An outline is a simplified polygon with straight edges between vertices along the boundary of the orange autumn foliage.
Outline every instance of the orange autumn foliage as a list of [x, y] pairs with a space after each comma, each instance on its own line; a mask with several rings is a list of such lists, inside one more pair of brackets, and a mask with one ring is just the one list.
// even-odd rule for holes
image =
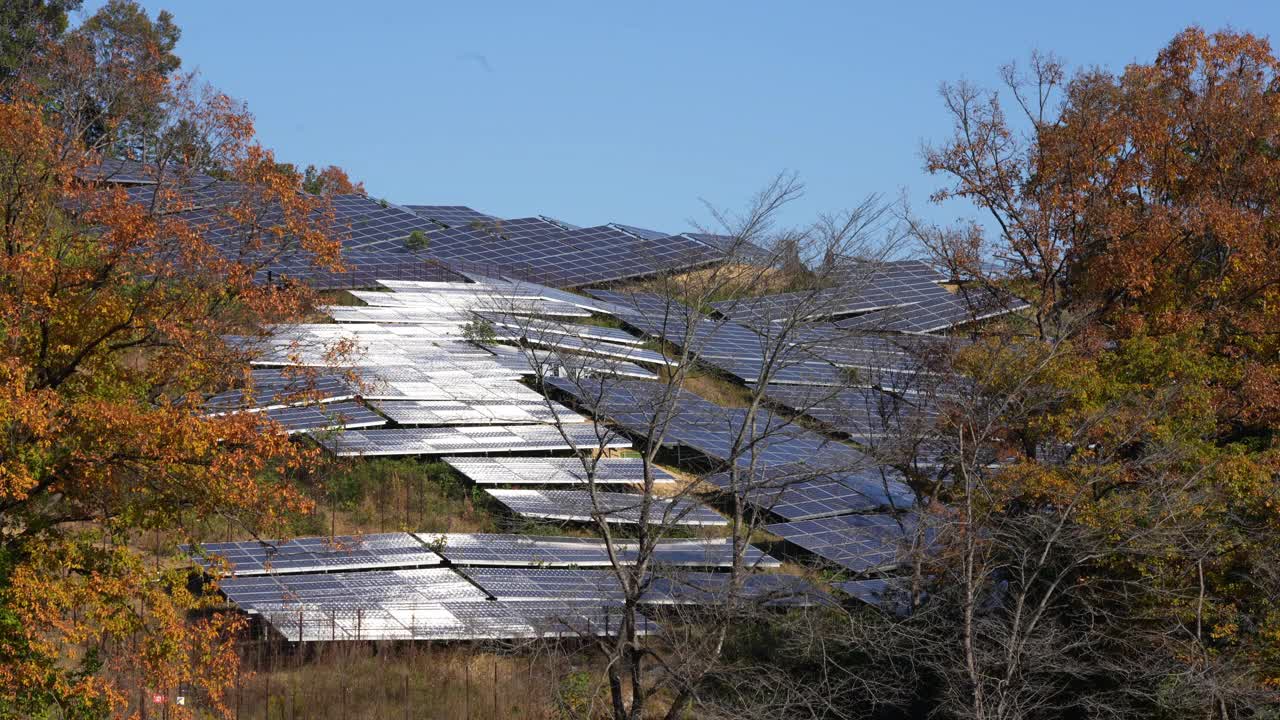
[[[204, 396], [243, 379], [246, 352], [223, 339], [300, 317], [312, 307], [315, 295], [305, 287], [261, 283], [261, 268], [286, 253], [304, 253], [320, 266], [341, 267], [328, 199], [298, 192], [299, 178], [253, 141], [253, 125], [243, 108], [217, 92], [193, 89], [191, 78], [155, 75], [138, 81], [164, 98], [146, 117], [158, 123], [159, 181], [152, 203], [139, 202], [120, 187], [93, 181], [92, 169], [102, 161], [95, 138], [67, 134], [79, 126], [54, 113], [37, 85], [15, 86], [0, 116], [0, 714], [32, 715], [51, 705], [81, 715], [122, 716], [135, 712], [139, 688], [168, 693], [181, 684], [198, 690], [206, 708], [225, 714], [224, 693], [238, 669], [233, 643], [241, 618], [199, 611], [205, 601], [186, 589], [187, 572], [150, 565], [134, 546], [141, 530], [180, 534], [193, 520], [214, 517], [252, 533], [283, 534], [289, 515], [309, 509], [309, 502], [287, 479], [316, 460], [316, 450], [291, 442], [281, 429], [255, 414], [208, 415], [200, 408]], [[216, 168], [235, 188], [230, 202], [198, 218], [168, 211], [182, 207], [181, 186], [196, 168]], [[170, 717], [192, 717], [190, 709], [171, 707]], [[110, 136], [114, 126], [98, 124], [95, 130]]]
[[926, 169], [949, 180], [935, 197], [969, 199], [986, 214], [987, 229], [974, 223], [958, 229], [923, 228], [919, 234], [943, 261], [970, 275], [985, 277], [984, 258], [997, 257], [1009, 262], [1021, 288], [1036, 304], [1036, 319], [1042, 336], [1061, 332], [1064, 319], [1090, 317], [1116, 337], [1193, 333], [1212, 353], [1232, 358], [1233, 372], [1218, 386], [1225, 432], [1249, 432], [1280, 423], [1280, 275], [1280, 229], [1275, 219], [1280, 170], [1280, 64], [1265, 38], [1231, 31], [1209, 33], [1193, 27], [1177, 35], [1150, 64], [1133, 64], [1118, 73], [1092, 68], [1069, 75], [1053, 57], [1035, 55], [1027, 68], [1005, 67], [1008, 94], [1001, 97], [966, 84], [946, 86], [942, 92], [956, 129], [952, 139], [926, 150]]

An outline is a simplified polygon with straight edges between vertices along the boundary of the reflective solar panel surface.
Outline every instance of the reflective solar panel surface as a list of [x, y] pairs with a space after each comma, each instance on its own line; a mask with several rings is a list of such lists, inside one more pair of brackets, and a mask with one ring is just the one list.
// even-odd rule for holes
[[925, 397], [905, 394], [897, 394], [869, 388], [847, 389], [816, 386], [770, 384], [765, 389], [766, 396], [771, 400], [823, 422], [834, 429], [861, 440], [897, 436], [918, 437], [937, 420], [938, 414], [935, 404]]
[[[576, 490], [499, 489], [487, 488], [486, 492], [513, 512], [524, 517], [551, 520], [587, 522], [599, 517], [613, 523], [639, 523], [646, 519], [641, 514], [646, 496], [639, 494]], [[720, 526], [728, 524], [728, 520], [695, 500], [650, 497], [648, 524], [676, 526]]]
[[[679, 571], [646, 576], [640, 601], [649, 604], [716, 604], [730, 599], [776, 605], [806, 605], [831, 600], [802, 578], [778, 574], [747, 574], [740, 577], [738, 589], [731, 588], [731, 573]], [[468, 568], [461, 571], [493, 597], [509, 602], [551, 599], [562, 600], [605, 600], [620, 602], [626, 597], [616, 573], [611, 569], [483, 568]]]
[[[447, 457], [442, 459], [477, 484], [513, 484], [580, 485], [590, 481], [600, 484], [642, 484], [644, 480], [644, 462], [638, 458], [603, 458], [582, 460], [577, 458], [525, 458], [515, 457], [493, 458]], [[654, 484], [672, 484], [676, 479], [661, 468], [651, 466], [650, 471]]]
[[463, 227], [475, 222], [486, 223], [493, 222], [496, 218], [465, 206], [413, 205], [406, 205], [405, 207], [422, 217], [432, 220], [447, 228], [458, 227]]
[[352, 401], [341, 401], [315, 405], [275, 408], [262, 411], [265, 416], [282, 425], [289, 433], [378, 427], [386, 424], [386, 419], [358, 402]]
[[746, 382], [756, 382], [767, 375], [774, 383], [796, 383], [838, 385], [848, 384], [846, 373], [820, 357], [789, 343], [786, 336], [776, 337], [761, 334], [739, 323], [707, 317], [678, 302], [649, 293], [592, 290], [591, 295], [619, 308], [617, 315], [628, 324], [650, 335], [664, 340]]
[[328, 401], [353, 398], [356, 393], [348, 377], [341, 373], [303, 373], [274, 369], [256, 369], [251, 372], [249, 388], [230, 390], [213, 396], [206, 400], [205, 407], [212, 412], [253, 408], [268, 408], [319, 401]]
[[548, 400], [516, 399], [502, 400], [470, 399], [465, 401], [450, 400], [378, 401], [371, 405], [388, 418], [400, 425], [462, 425], [540, 423], [544, 424], [567, 423], [586, 423], [587, 419], [557, 403]]
[[855, 572], [861, 572], [890, 568], [898, 564], [911, 544], [915, 523], [911, 516], [873, 515], [843, 515], [834, 517], [768, 525], [765, 529], [825, 560]]
[[512, 452], [609, 448], [630, 448], [631, 443], [617, 435], [591, 425], [575, 424], [558, 427], [538, 425], [469, 426], [403, 429], [350, 430], [334, 436], [317, 438], [320, 443], [338, 456], [415, 455], [442, 455], [466, 453]]
[[[611, 565], [604, 541], [584, 538], [503, 534], [417, 533], [417, 537], [444, 557], [453, 565], [470, 566], [602, 567]], [[733, 562], [733, 545], [726, 538], [659, 540], [655, 546], [653, 560], [657, 565], [685, 567], [730, 567]], [[744, 563], [747, 567], [776, 568], [780, 563], [750, 544], [745, 550]], [[615, 542], [619, 562], [632, 563], [636, 557], [636, 545], [626, 542]]]
[[[782, 417], [763, 410], [757, 412], [752, 426], [746, 410], [716, 406], [687, 390], [675, 391], [660, 383], [626, 380], [599, 381], [589, 378], [572, 381], [559, 378], [547, 379], [549, 385], [574, 397], [583, 411], [610, 420], [640, 437], [648, 437], [654, 427], [662, 430], [663, 444], [687, 446], [715, 459], [743, 464], [754, 458], [758, 467], [797, 464], [829, 471], [864, 469], [869, 466], [868, 458], [852, 448], [805, 429]], [[743, 435], [740, 430], [745, 427], [753, 428]]]
[[834, 586], [854, 598], [869, 605], [875, 606], [896, 614], [905, 614], [910, 608], [909, 580], [901, 578], [873, 578], [838, 583]]
[[736, 488], [748, 504], [788, 520], [801, 520], [883, 509], [906, 509], [914, 504], [913, 494], [897, 473], [887, 469], [870, 469], [858, 472], [816, 473], [803, 467], [758, 469], [755, 473], [742, 472], [735, 478], [727, 472], [713, 474], [704, 479], [729, 494]]
[[[427, 569], [232, 579], [222, 583], [223, 592], [243, 609], [260, 616], [284, 638], [291, 641], [388, 640], [462, 640], [531, 638], [548, 636], [607, 635], [619, 629], [620, 605], [604, 600], [543, 599], [518, 603], [494, 602], [465, 578], [450, 569]], [[657, 628], [642, 616], [638, 618], [644, 633]]]
[[234, 576], [298, 573], [350, 569], [392, 567], [415, 567], [441, 564], [442, 558], [409, 533], [387, 533], [358, 536], [302, 537], [284, 541], [247, 541], [203, 544], [198, 548], [183, 546], [198, 564], [210, 569], [218, 565], [211, 557], [224, 561]]
[[499, 220], [482, 227], [470, 226], [437, 231], [430, 234], [429, 254], [443, 259], [506, 268], [517, 275], [558, 287], [570, 287], [654, 274], [672, 269], [698, 266], [716, 260], [716, 254], [703, 244], [684, 238], [643, 239], [609, 226], [569, 229], [542, 218], [520, 218], [511, 220]]

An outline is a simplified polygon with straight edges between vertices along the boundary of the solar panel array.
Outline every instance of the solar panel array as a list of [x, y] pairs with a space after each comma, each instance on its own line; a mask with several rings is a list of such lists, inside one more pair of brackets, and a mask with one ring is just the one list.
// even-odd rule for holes
[[747, 382], [758, 382], [766, 373], [773, 383], [792, 383], [838, 385], [847, 384], [847, 375], [830, 362], [801, 348], [790, 348], [739, 323], [705, 316], [676, 301], [651, 294], [592, 290], [592, 296], [611, 304], [627, 323], [650, 335], [682, 348], [699, 359]]
[[[451, 569], [436, 569], [232, 579], [221, 584], [224, 594], [244, 610], [259, 615], [287, 640], [297, 642], [349, 640], [461, 640], [588, 636], [615, 634], [621, 626], [621, 606], [597, 600], [573, 602], [555, 600], [513, 604], [489, 600], [485, 593]], [[642, 633], [652, 632], [657, 628], [641, 615], [638, 619]]]
[[[638, 458], [537, 458], [515, 457], [480, 458], [468, 457], [444, 457], [444, 461], [476, 483], [484, 485], [583, 485], [589, 481], [598, 484], [644, 484], [644, 462]], [[675, 478], [660, 468], [651, 465], [650, 472], [654, 484], [675, 484]]]
[[539, 377], [563, 377], [572, 378], [594, 376], [615, 376], [645, 379], [658, 379], [656, 374], [640, 366], [616, 358], [604, 357], [592, 357], [528, 348], [520, 348], [503, 345], [484, 345], [494, 354], [501, 365], [523, 375]]
[[848, 263], [828, 277], [831, 286], [811, 290], [715, 303], [713, 307], [725, 315], [741, 320], [779, 321], [786, 319], [810, 320], [826, 317], [836, 318], [858, 314], [842, 322], [841, 326], [872, 331], [908, 333], [928, 333], [1026, 308], [1027, 302], [1009, 295], [960, 289], [956, 294], [943, 287], [949, 279], [920, 260], [857, 262]]
[[716, 261], [721, 255], [704, 244], [678, 236], [648, 240], [609, 226], [568, 229], [544, 218], [521, 218], [454, 227], [430, 233], [430, 254], [434, 257], [476, 265], [506, 268], [511, 273], [558, 287], [575, 287], [700, 266]]
[[[406, 426], [506, 424], [527, 423], [560, 424], [567, 423], [586, 423], [587, 419], [557, 403], [543, 399], [533, 400], [512, 399], [494, 400], [475, 399], [466, 401], [451, 400], [378, 401], [371, 404], [378, 412], [400, 425]], [[350, 424], [346, 427], [358, 427]]]
[[89, 180], [121, 185], [155, 184], [164, 180], [176, 180], [202, 184], [212, 182], [213, 178], [177, 163], [169, 163], [163, 166], [125, 158], [113, 157], [103, 157], [94, 165], [83, 168], [79, 173], [80, 177]]
[[[610, 420], [641, 437], [651, 437], [651, 429], [661, 429], [663, 444], [686, 446], [717, 460], [740, 464], [754, 462], [759, 467], [799, 465], [831, 472], [863, 469], [868, 466], [867, 458], [848, 446], [808, 430], [785, 418], [763, 410], [756, 412], [753, 426], [746, 426], [752, 420], [744, 409], [720, 407], [687, 390], [672, 391], [666, 384], [629, 380], [566, 379], [554, 378], [547, 381], [548, 385], [572, 395], [584, 411]], [[742, 437], [751, 437], [744, 444]]]
[[[642, 579], [646, 589], [639, 600], [646, 604], [718, 604], [729, 600], [774, 605], [808, 605], [828, 601], [827, 597], [805, 579], [790, 575], [753, 573], [740, 576], [738, 588], [731, 587], [732, 574], [720, 572], [686, 572], [651, 574]], [[487, 568], [467, 568], [462, 572], [487, 593], [501, 601], [517, 602], [553, 599], [586, 601], [602, 599], [620, 602], [626, 598], [619, 576], [610, 569]]]
[[271, 420], [283, 426], [288, 433], [310, 432], [379, 427], [386, 424], [386, 419], [358, 402], [350, 401], [342, 401], [322, 404], [276, 408], [264, 410], [263, 414]]
[[[725, 470], [706, 479], [723, 494], [739, 493], [754, 510], [787, 520], [765, 528], [791, 544], [855, 574], [891, 570], [915, 540], [914, 494], [901, 477], [875, 465], [885, 459], [796, 424], [794, 414], [804, 414], [860, 443], [887, 442], [937, 420], [936, 389], [924, 352], [931, 340], [908, 343], [883, 333], [934, 333], [983, 314], [923, 262], [849, 263], [821, 290], [715, 304], [711, 316], [646, 293], [592, 292], [590, 298], [526, 281], [533, 276], [560, 287], [576, 287], [706, 265], [730, 254], [763, 257], [766, 251], [714, 235], [670, 235], [623, 224], [582, 228], [547, 217], [499, 220], [462, 206], [397, 207], [358, 196], [332, 199], [347, 252], [380, 262], [426, 265], [428, 256], [454, 275], [440, 283], [396, 273], [377, 280], [384, 290], [351, 292], [363, 304], [326, 307], [336, 324], [275, 327], [256, 362], [268, 400], [229, 392], [211, 399], [210, 408], [263, 411], [293, 431], [309, 431], [336, 456], [441, 455], [515, 515], [540, 521], [726, 525], [727, 519], [694, 499], [586, 490], [581, 452], [629, 448], [631, 442], [519, 382], [527, 376], [571, 398], [575, 408], [643, 438], [658, 427], [663, 445], [693, 449], [708, 461], [739, 466], [745, 479]], [[222, 549], [246, 569], [224, 587], [229, 599], [262, 617], [287, 639], [477, 639], [613, 633], [620, 626], [622, 591], [613, 570], [583, 570], [637, 562], [638, 545], [620, 543], [612, 560], [604, 541], [564, 537], [421, 533], [385, 541], [395, 548], [362, 560], [314, 544], [285, 553], [232, 543]], [[657, 378], [649, 367], [675, 364], [668, 354], [647, 349], [637, 330], [749, 384], [762, 383], [771, 405], [756, 412], [718, 406], [692, 393], [619, 376]], [[721, 602], [731, 584], [728, 572], [656, 573], [641, 601], [651, 605]], [[721, 568], [733, 565], [733, 543], [721, 539], [661, 541], [654, 568]], [[792, 576], [752, 574], [745, 579], [744, 594], [774, 604], [831, 602], [809, 584]], [[326, 370], [304, 402], [290, 402], [290, 368], [334, 365], [330, 347], [351, 344], [344, 362], [361, 380]], [[211, 223], [207, 234], [231, 248], [239, 228], [217, 225], [218, 191], [190, 192], [190, 218]], [[595, 482], [635, 486], [643, 477], [638, 459], [600, 458]], [[843, 589], [854, 598], [884, 596], [884, 588], [851, 584]], [[778, 561], [748, 545], [747, 566], [774, 567]], [[604, 314], [621, 319], [629, 330], [573, 320]], [[1009, 311], [1009, 298], [986, 296], [991, 314]], [[404, 238], [421, 231], [427, 248], [409, 249]], [[511, 457], [521, 453], [573, 453], [576, 457]], [[775, 337], [784, 324], [792, 334], [784, 344]], [[660, 470], [657, 481], [671, 486], [676, 478]], [[797, 317], [807, 322], [795, 327], [775, 321]], [[443, 562], [461, 569], [416, 569]]]
[[827, 473], [794, 467], [759, 468], [754, 472], [745, 471], [733, 474], [727, 471], [710, 475], [705, 480], [727, 494], [737, 493], [747, 502], [758, 510], [768, 512], [788, 520], [801, 520], [880, 510], [898, 510], [911, 507], [914, 502], [912, 493], [895, 472], [885, 469], [875, 468], [858, 472]]
[[537, 425], [464, 426], [400, 429], [351, 430], [340, 434], [316, 439], [337, 456], [449, 455], [454, 454], [532, 452], [559, 450], [594, 450], [602, 448], [623, 449], [632, 447], [630, 441], [603, 429], [579, 424], [558, 427]]
[[878, 607], [898, 615], [905, 614], [910, 608], [909, 588], [902, 578], [869, 578], [838, 583], [834, 586], [852, 597], [866, 604]]
[[643, 523], [666, 526], [722, 526], [728, 524], [728, 520], [700, 503], [687, 499], [673, 499], [630, 493], [576, 490], [506, 489], [487, 488], [486, 493], [521, 517], [545, 520], [588, 522], [599, 520], [612, 523]]
[[198, 547], [184, 547], [198, 563], [207, 568], [223, 563], [234, 576], [320, 572], [388, 567], [422, 567], [442, 564], [441, 557], [427, 548], [419, 539], [408, 533], [387, 533], [359, 536], [303, 537], [282, 541], [247, 541], [204, 544]]
[[917, 430], [936, 421], [938, 416], [936, 406], [926, 398], [912, 395], [902, 395], [870, 388], [838, 388], [772, 384], [765, 387], [765, 394], [773, 401], [818, 420], [851, 437], [865, 441], [881, 438], [918, 435]]
[[337, 372], [302, 373], [285, 371], [278, 369], [256, 369], [251, 372], [247, 388], [229, 390], [206, 399], [205, 408], [211, 411], [227, 411], [254, 408], [263, 409], [315, 402], [328, 402], [353, 399], [357, 393], [349, 377]]
[[[455, 566], [548, 567], [611, 567], [608, 549], [603, 540], [584, 538], [506, 534], [416, 533], [419, 539]], [[703, 568], [732, 567], [734, 548], [729, 538], [708, 538], [704, 539], [666, 539], [657, 541], [653, 547], [652, 562], [657, 566]], [[749, 568], [777, 568], [780, 562], [752, 545], [744, 547], [743, 566]], [[633, 542], [618, 540], [614, 544], [617, 562], [631, 565], [636, 561], [638, 546]]]
[[916, 522], [912, 516], [877, 515], [845, 515], [769, 525], [765, 529], [822, 558], [857, 573], [894, 568], [911, 546]]
[[464, 206], [407, 205], [405, 207], [422, 217], [429, 219], [447, 228], [468, 226], [474, 223], [492, 223], [496, 218]]

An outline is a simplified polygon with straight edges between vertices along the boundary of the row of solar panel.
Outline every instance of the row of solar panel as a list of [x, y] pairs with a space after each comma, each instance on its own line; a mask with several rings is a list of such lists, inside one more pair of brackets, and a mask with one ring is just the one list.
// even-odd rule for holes
[[[481, 534], [390, 533], [358, 536], [302, 537], [284, 541], [239, 541], [182, 547], [201, 567], [241, 577], [277, 574], [332, 572], [341, 570], [421, 568], [445, 564], [469, 566], [608, 567], [612, 563], [604, 540], [569, 537]], [[727, 538], [660, 540], [654, 545], [652, 557], [654, 564], [675, 567], [731, 567], [735, 548]], [[749, 544], [742, 560], [745, 567], [778, 567], [778, 561]], [[615, 559], [623, 564], [636, 561], [639, 546], [630, 541], [614, 542]]]
[[[263, 280], [299, 279], [324, 288], [368, 286], [372, 267], [386, 277], [401, 277], [434, 259], [503, 269], [504, 274], [542, 280], [557, 286], [580, 286], [704, 265], [724, 257], [726, 250], [711, 240], [716, 236], [653, 235], [613, 224], [584, 228], [542, 217], [501, 220], [464, 206], [398, 206], [359, 195], [330, 196], [312, 212], [311, 221], [323, 226], [342, 243], [347, 271], [340, 274], [323, 267], [292, 237], [275, 238], [288, 223], [279, 205], [263, 202], [237, 183], [217, 181], [206, 176], [180, 177], [150, 172], [144, 165], [106, 162], [95, 178], [134, 186], [128, 191], [134, 201], [184, 221], [200, 231], [209, 242], [231, 256], [263, 266]], [[247, 207], [255, 203], [252, 223], [244, 222]], [[260, 247], [258, 240], [273, 238], [268, 247]], [[410, 246], [410, 237], [423, 239]]]

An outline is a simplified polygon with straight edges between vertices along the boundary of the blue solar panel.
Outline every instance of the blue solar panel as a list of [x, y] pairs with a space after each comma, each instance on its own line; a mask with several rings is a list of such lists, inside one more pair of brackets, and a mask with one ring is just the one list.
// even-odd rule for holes
[[522, 218], [436, 231], [429, 234], [430, 242], [428, 251], [432, 256], [447, 260], [510, 269], [506, 272], [560, 287], [571, 287], [646, 275], [704, 264], [716, 259], [706, 246], [687, 239], [672, 238], [645, 240], [609, 226], [569, 229], [543, 218]]
[[741, 472], [735, 477], [726, 471], [708, 476], [706, 480], [728, 494], [736, 490], [748, 504], [788, 520], [802, 520], [881, 509], [906, 509], [914, 504], [913, 494], [897, 473], [888, 470], [872, 469], [854, 472], [823, 473], [795, 466], [759, 469], [754, 472]]
[[[648, 604], [689, 604], [710, 605], [732, 600], [754, 602], [769, 605], [806, 605], [830, 602], [830, 598], [801, 577], [778, 574], [748, 574], [739, 576], [737, 589], [730, 585], [733, 576], [729, 573], [703, 572], [665, 573], [643, 577], [640, 602]], [[499, 600], [510, 602], [537, 600], [624, 600], [625, 595], [617, 574], [611, 569], [554, 569], [526, 568], [468, 568], [462, 572], [488, 593]]]
[[573, 396], [584, 411], [609, 419], [641, 438], [656, 437], [655, 430], [660, 431], [663, 444], [687, 446], [721, 462], [736, 459], [738, 464], [749, 463], [753, 457], [757, 466], [798, 465], [830, 471], [867, 468], [867, 459], [851, 447], [809, 431], [765, 410], [757, 411], [754, 420], [754, 432], [741, 433], [749, 419], [745, 410], [719, 407], [687, 390], [679, 390], [663, 384], [643, 381], [550, 378], [548, 384]]
[[290, 433], [336, 430], [344, 428], [364, 428], [377, 427], [386, 424], [387, 420], [358, 402], [350, 401], [268, 409], [262, 412], [265, 416], [281, 425]]
[[874, 515], [842, 515], [840, 516], [767, 525], [765, 529], [825, 560], [855, 572], [864, 572], [891, 568], [899, 564], [913, 545], [916, 523], [914, 516]]
[[250, 384], [248, 388], [231, 390], [210, 397], [205, 404], [205, 408], [212, 412], [284, 406], [326, 400], [352, 398], [356, 393], [355, 383], [343, 374], [330, 372], [313, 373], [275, 369], [254, 369], [249, 376]]
[[196, 548], [184, 546], [197, 563], [207, 568], [214, 568], [219, 560], [226, 563], [233, 574], [239, 576], [316, 572], [329, 570], [401, 567], [421, 567], [441, 564], [441, 558], [409, 533], [387, 533], [361, 536], [303, 537], [280, 541], [256, 540], [205, 544]]
[[465, 206], [408, 205], [404, 206], [422, 217], [429, 219], [446, 228], [466, 227], [476, 223], [490, 223], [498, 219]]
[[850, 389], [815, 386], [770, 384], [764, 388], [768, 398], [797, 412], [801, 412], [841, 432], [863, 441], [891, 437], [920, 437], [938, 418], [937, 408], [924, 396], [900, 395], [869, 388]]
[[836, 385], [848, 384], [847, 373], [802, 348], [791, 347], [785, 338], [768, 337], [738, 323], [706, 317], [679, 302], [648, 293], [628, 293], [595, 290], [589, 294], [619, 308], [620, 319], [642, 331], [682, 348], [704, 361], [747, 382], [757, 382], [767, 373], [772, 382]]

